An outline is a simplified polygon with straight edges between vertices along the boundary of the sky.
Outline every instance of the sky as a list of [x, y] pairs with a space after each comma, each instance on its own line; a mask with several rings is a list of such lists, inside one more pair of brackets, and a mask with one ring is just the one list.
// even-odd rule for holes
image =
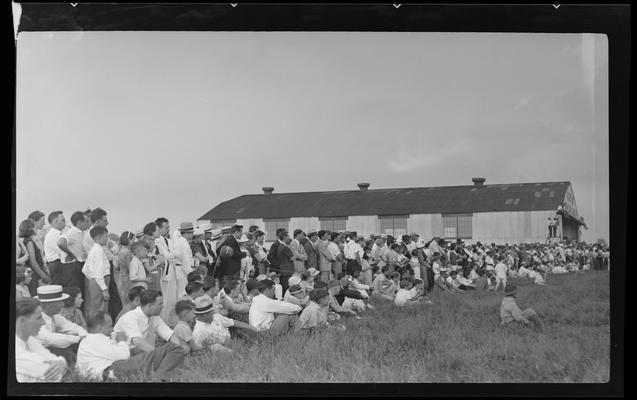
[[20, 32], [17, 41], [16, 188], [17, 224], [32, 211], [64, 211], [68, 221], [73, 211], [102, 206], [108, 213], [110, 231], [136, 230], [160, 216], [168, 217], [173, 228], [183, 221], [195, 221], [219, 203], [241, 195], [262, 193], [261, 187], [274, 186], [275, 193], [356, 189], [359, 182], [371, 182], [370, 189], [437, 186], [472, 185], [471, 177], [486, 177], [486, 184], [561, 181], [571, 181], [580, 215], [584, 216], [589, 229], [582, 231], [584, 240], [609, 239], [608, 74], [608, 45], [606, 35], [582, 34], [332, 32]]

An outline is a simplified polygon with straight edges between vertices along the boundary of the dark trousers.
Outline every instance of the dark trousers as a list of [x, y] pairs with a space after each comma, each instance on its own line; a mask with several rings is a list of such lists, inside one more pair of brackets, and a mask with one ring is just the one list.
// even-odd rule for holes
[[359, 264], [357, 260], [348, 260], [346, 266], [346, 273], [351, 276], [353, 276], [355, 272], [362, 269], [361, 265]]
[[144, 352], [131, 357], [126, 360], [121, 360], [113, 362], [110, 367], [116, 377], [124, 377], [131, 374], [156, 371], [158, 376], [162, 380], [167, 380], [171, 371], [178, 367], [183, 363], [186, 353], [182, 347], [170, 342], [169, 342], [149, 352]]
[[282, 287], [283, 296], [285, 294], [289, 287], [288, 282], [288, 281], [291, 276], [293, 272], [282, 271], [280, 274], [280, 283]]
[[51, 274], [52, 284], [59, 285], [66, 287], [76, 287], [81, 290], [82, 290], [84, 282], [84, 277], [81, 271], [83, 264], [77, 261], [75, 261], [68, 263], [63, 263], [59, 260], [56, 260], [48, 264]]
[[48, 347], [47, 349], [52, 353], [58, 356], [64, 357], [67, 363], [71, 367], [75, 366], [76, 361], [76, 357], [79, 345], [80, 344], [74, 344], [64, 348]]
[[114, 278], [113, 262], [110, 262], [110, 271], [111, 277], [108, 288], [110, 299], [108, 303], [108, 312], [111, 317], [114, 322], [117, 316], [123, 308], [122, 301], [120, 297], [118, 288]]

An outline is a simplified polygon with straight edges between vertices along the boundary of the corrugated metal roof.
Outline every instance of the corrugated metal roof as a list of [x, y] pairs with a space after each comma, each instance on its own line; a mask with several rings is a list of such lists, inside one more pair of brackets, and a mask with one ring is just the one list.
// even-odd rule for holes
[[218, 220], [260, 218], [328, 217], [364, 215], [391, 215], [445, 213], [461, 213], [480, 212], [554, 210], [563, 202], [570, 182], [545, 182], [540, 183], [505, 184], [413, 188], [406, 188], [317, 192], [283, 193], [243, 195], [219, 204], [200, 218], [200, 220]]

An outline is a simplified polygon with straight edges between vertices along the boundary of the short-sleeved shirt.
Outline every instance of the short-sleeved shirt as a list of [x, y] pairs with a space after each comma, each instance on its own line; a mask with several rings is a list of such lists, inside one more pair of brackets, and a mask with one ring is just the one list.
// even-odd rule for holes
[[173, 329], [175, 336], [177, 337], [185, 343], [187, 343], [193, 340], [193, 333], [191, 328], [186, 322], [179, 320]]
[[168, 342], [173, 334], [173, 330], [169, 328], [167, 324], [158, 316], [149, 317], [144, 314], [140, 307], [137, 308], [121, 316], [114, 327], [114, 332], [125, 332], [129, 344], [132, 343], [132, 339], [136, 337], [141, 338], [154, 347], [157, 335]]

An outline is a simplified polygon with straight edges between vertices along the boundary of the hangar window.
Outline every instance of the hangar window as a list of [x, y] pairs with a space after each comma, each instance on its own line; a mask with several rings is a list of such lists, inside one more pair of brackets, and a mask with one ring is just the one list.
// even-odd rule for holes
[[445, 239], [455, 239], [459, 238], [468, 239], [472, 239], [472, 213], [465, 213], [461, 214], [442, 214], [443, 222], [443, 228]]
[[319, 217], [320, 227], [321, 230], [327, 230], [331, 232], [337, 232], [346, 230], [346, 223], [347, 217]]
[[285, 218], [283, 219], [264, 219], [266, 239], [264, 240], [269, 241], [276, 241], [276, 233], [277, 229], [282, 228], [289, 230], [289, 226], [290, 218]]
[[396, 238], [400, 237], [407, 234], [407, 225], [408, 215], [401, 216], [379, 216], [380, 227], [381, 235], [390, 235]]

